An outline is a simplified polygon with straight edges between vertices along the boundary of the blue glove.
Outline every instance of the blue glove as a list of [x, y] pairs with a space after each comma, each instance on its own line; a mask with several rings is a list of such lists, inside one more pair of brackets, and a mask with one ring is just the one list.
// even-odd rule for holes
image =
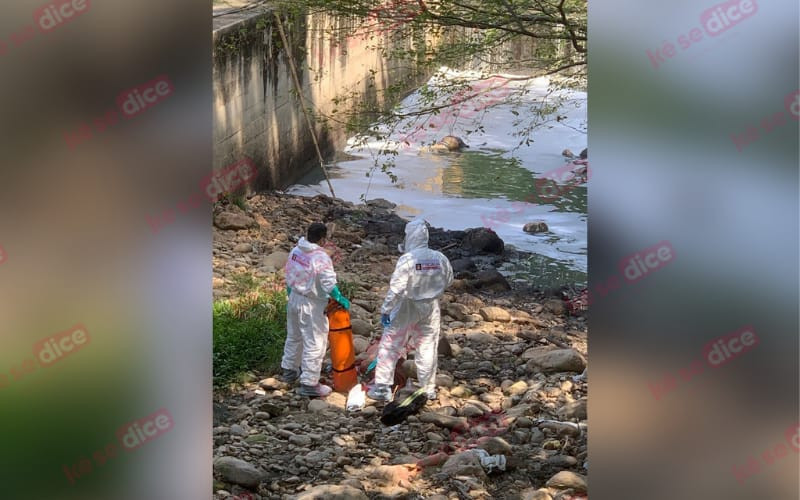
[[340, 304], [347, 310], [351, 309], [350, 308], [350, 301], [345, 297], [341, 293], [337, 286], [335, 286], [330, 293], [330, 297], [332, 298]]
[[381, 324], [385, 327], [389, 327], [391, 323], [390, 315], [388, 314], [382, 314], [381, 317]]
[[291, 293], [291, 287], [287, 286], [286, 285], [287, 298]]

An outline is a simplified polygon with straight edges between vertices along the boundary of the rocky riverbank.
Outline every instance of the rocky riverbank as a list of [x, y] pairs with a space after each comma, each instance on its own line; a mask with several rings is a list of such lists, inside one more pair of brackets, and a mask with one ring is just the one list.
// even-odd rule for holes
[[[518, 498], [542, 500], [586, 497], [586, 378], [578, 376], [586, 368], [587, 336], [585, 317], [570, 315], [561, 294], [571, 289], [542, 291], [527, 283], [508, 281], [495, 270], [502, 264], [525, 256], [507, 246], [491, 231], [481, 228], [464, 231], [431, 230], [430, 246], [444, 252], [452, 262], [457, 279], [442, 299], [442, 340], [439, 351], [439, 398], [403, 424], [388, 429], [379, 422], [381, 405], [370, 401], [363, 412], [348, 415], [344, 410], [345, 396], [335, 393], [324, 400], [301, 398], [267, 372], [254, 374], [244, 386], [214, 395], [214, 498], [318, 498]], [[380, 337], [379, 311], [397, 256], [405, 221], [392, 213], [392, 204], [379, 199], [360, 206], [321, 196], [308, 198], [271, 193], [257, 195], [246, 201], [245, 210], [231, 204], [214, 207], [214, 298], [235, 297], [235, 275], [247, 274], [278, 281], [286, 255], [310, 222], [322, 220], [333, 229], [335, 269], [340, 280], [352, 284], [352, 321], [357, 352], [361, 355], [371, 339]], [[477, 447], [507, 457], [506, 470], [487, 473], [473, 449]], [[413, 363], [406, 363], [407, 374], [413, 377]]]

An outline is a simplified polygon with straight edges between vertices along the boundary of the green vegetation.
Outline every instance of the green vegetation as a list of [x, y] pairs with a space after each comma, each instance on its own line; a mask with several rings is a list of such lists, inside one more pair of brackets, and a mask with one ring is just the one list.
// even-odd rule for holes
[[[249, 371], [268, 371], [277, 369], [282, 355], [286, 332], [286, 313], [287, 297], [284, 283], [275, 277], [265, 280], [259, 280], [249, 273], [240, 273], [231, 276], [232, 290], [235, 294], [235, 298], [215, 301], [213, 307], [213, 381], [215, 388], [221, 388], [231, 383], [243, 382], [245, 374]], [[338, 285], [343, 295], [350, 299], [354, 297], [358, 284], [340, 279]]]
[[343, 280], [339, 279], [337, 283], [339, 289], [342, 294], [347, 298], [351, 300], [355, 297], [355, 293], [358, 287], [356, 283]]
[[213, 306], [213, 379], [215, 388], [220, 388], [231, 382], [241, 382], [244, 374], [252, 369], [262, 371], [277, 368], [282, 353], [285, 336], [287, 298], [284, 285], [277, 280], [259, 281], [251, 275], [244, 273], [233, 277], [236, 298], [216, 301]]

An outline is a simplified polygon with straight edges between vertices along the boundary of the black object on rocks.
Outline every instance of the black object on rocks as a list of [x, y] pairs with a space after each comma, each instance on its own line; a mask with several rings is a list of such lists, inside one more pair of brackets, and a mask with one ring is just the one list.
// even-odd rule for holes
[[504, 247], [504, 241], [493, 231], [486, 228], [477, 228], [468, 230], [463, 241], [465, 246], [473, 251], [487, 253], [498, 254], [502, 254]]
[[391, 426], [399, 424], [406, 420], [409, 416], [417, 413], [427, 403], [427, 397], [424, 388], [420, 388], [402, 401], [401, 402], [393, 401], [385, 406], [380, 420], [384, 425]]
[[464, 271], [473, 271], [477, 269], [475, 262], [471, 259], [467, 257], [459, 258], [451, 261], [451, 265], [454, 272], [458, 273]]

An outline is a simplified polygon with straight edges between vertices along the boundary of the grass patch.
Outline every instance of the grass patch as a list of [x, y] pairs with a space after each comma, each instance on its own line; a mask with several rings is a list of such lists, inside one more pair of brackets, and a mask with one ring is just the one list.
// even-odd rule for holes
[[233, 277], [239, 296], [232, 299], [215, 301], [213, 307], [213, 379], [215, 388], [220, 388], [232, 382], [241, 382], [245, 373], [252, 370], [265, 371], [275, 368], [279, 365], [286, 334], [286, 312], [287, 296], [283, 285], [274, 280], [270, 282], [258, 282], [253, 278]]
[[354, 282], [337, 279], [337, 285], [342, 295], [351, 300], [354, 298], [356, 290], [358, 289], [358, 285]]

